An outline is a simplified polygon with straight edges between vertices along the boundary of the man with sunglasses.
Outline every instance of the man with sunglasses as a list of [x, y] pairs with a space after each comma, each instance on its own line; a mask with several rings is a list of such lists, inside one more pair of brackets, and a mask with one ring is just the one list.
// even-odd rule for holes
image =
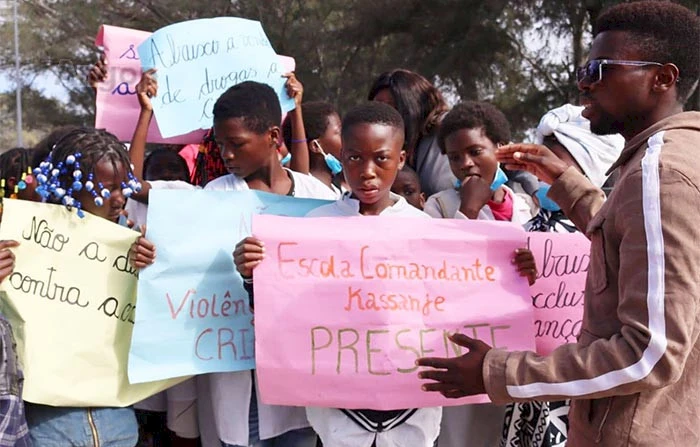
[[[700, 76], [700, 22], [695, 13], [671, 2], [642, 1], [620, 4], [600, 15], [588, 62], [576, 72], [585, 116], [590, 120], [594, 134], [621, 133], [627, 145], [611, 169], [619, 169], [620, 179], [606, 202], [603, 193], [541, 145], [514, 145], [500, 149], [497, 157], [510, 169], [525, 169], [552, 185], [549, 195], [591, 240], [591, 256], [586, 287], [582, 329], [577, 343], [564, 345], [545, 357], [529, 352], [507, 352], [457, 333], [451, 340], [470, 349], [468, 354], [454, 359], [423, 358], [417, 364], [434, 369], [423, 369], [418, 376], [430, 380], [423, 388], [453, 398], [487, 392], [493, 402], [572, 399], [567, 446], [700, 446], [700, 219], [700, 112], [683, 112], [683, 105], [696, 87]], [[547, 444], [547, 432], [527, 442], [533, 445]]]

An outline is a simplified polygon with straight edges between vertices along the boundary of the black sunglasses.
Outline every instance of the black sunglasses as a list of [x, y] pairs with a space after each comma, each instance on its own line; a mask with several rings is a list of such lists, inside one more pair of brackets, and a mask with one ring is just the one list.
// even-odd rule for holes
[[608, 65], [620, 65], [641, 67], [648, 66], [663, 66], [663, 64], [656, 62], [622, 60], [600, 59], [594, 59], [596, 60], [591, 60], [584, 65], [578, 68], [576, 72], [577, 82], [582, 83], [594, 83], [602, 80], [603, 70], [603, 66]]

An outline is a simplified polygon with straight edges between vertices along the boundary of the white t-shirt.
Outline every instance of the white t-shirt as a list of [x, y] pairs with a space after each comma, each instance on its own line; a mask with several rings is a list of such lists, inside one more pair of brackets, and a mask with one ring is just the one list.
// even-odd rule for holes
[[[220, 447], [219, 439], [228, 444], [248, 446], [249, 436], [249, 405], [252, 394], [252, 371], [240, 371], [238, 372], [215, 373], [198, 376], [199, 395], [200, 427], [203, 447]], [[263, 404], [256, 392], [258, 409], [259, 435], [262, 440], [273, 438], [291, 430], [306, 428], [309, 424], [303, 407], [276, 406]], [[286, 169], [294, 182], [293, 197], [334, 200], [335, 195], [326, 185], [313, 177]], [[232, 174], [217, 178], [205, 185], [205, 190], [244, 191], [249, 190], [248, 184], [242, 179]]]
[[[437, 218], [446, 218], [469, 219], [459, 210], [461, 202], [459, 193], [456, 189], [453, 188], [436, 193], [429, 197], [424, 206], [424, 211], [431, 216]], [[511, 195], [513, 199], [513, 213], [511, 222], [518, 223], [522, 225], [526, 224], [532, 217], [532, 210], [529, 204], [520, 195], [515, 193], [507, 186], [503, 186], [507, 193]], [[487, 204], [480, 211], [477, 220], [495, 220], [493, 213]]]
[[[302, 174], [285, 168], [285, 170], [291, 177], [294, 183], [293, 196], [299, 198], [308, 198], [328, 200], [336, 200], [337, 198], [335, 193], [323, 183], [311, 175]], [[232, 174], [229, 174], [218, 178], [210, 182], [205, 186], [205, 190], [244, 191], [250, 190], [246, 181]]]
[[[441, 407], [419, 409], [403, 423], [389, 430], [378, 433], [373, 433], [364, 429], [338, 409], [310, 407], [306, 409], [308, 419], [314, 429], [319, 435], [324, 445], [336, 447], [371, 447], [375, 441], [377, 447], [392, 447], [399, 446], [432, 447], [439, 433], [442, 411]], [[321, 217], [360, 216], [359, 209], [360, 204], [358, 200], [351, 198], [349, 194], [345, 194], [341, 199], [331, 204], [314, 209], [308, 213], [306, 217]], [[430, 218], [427, 214], [410, 205], [404, 198], [392, 193], [391, 197], [394, 201], [393, 205], [382, 211], [378, 216], [387, 217], [403, 217]]]
[[[345, 188], [341, 186], [340, 188], [333, 183], [329, 186], [327, 185], [325, 186], [331, 189], [335, 196], [333, 200], [337, 200], [341, 199], [344, 193], [349, 192]], [[308, 174], [312, 177], [317, 180], [321, 181], [321, 180], [317, 178], [312, 174]]]

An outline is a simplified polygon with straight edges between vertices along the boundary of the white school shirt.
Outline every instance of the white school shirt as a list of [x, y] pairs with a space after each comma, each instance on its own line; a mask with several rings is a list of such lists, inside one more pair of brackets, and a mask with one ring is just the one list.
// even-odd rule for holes
[[[306, 411], [307, 417], [313, 428], [321, 438], [324, 445], [334, 447], [371, 447], [374, 441], [377, 447], [400, 447], [404, 446], [419, 447], [432, 447], [439, 434], [442, 415], [442, 407], [421, 408], [402, 424], [387, 431], [376, 433], [369, 432], [350, 419], [340, 409], [328, 408], [308, 407]], [[331, 204], [317, 208], [309, 212], [305, 217], [321, 217], [360, 216], [359, 209], [359, 201], [350, 197], [347, 192], [341, 199]], [[381, 212], [378, 216], [387, 217], [394, 216], [424, 218], [431, 217], [411, 205], [401, 196], [391, 193], [394, 204]]]
[[[459, 193], [456, 189], [453, 188], [444, 190], [429, 197], [424, 206], [424, 211], [431, 216], [437, 218], [446, 218], [469, 219], [459, 210], [461, 202]], [[513, 214], [510, 222], [518, 223], [522, 225], [526, 224], [533, 216], [531, 207], [521, 195], [515, 193], [508, 187], [504, 185], [503, 188], [513, 197]], [[493, 213], [487, 203], [480, 211], [477, 220], [495, 220]]]
[[[285, 170], [291, 177], [294, 183], [294, 197], [301, 198], [308, 198], [328, 200], [337, 200], [335, 192], [318, 179], [308, 174], [302, 174], [285, 168]], [[205, 186], [204, 190], [246, 191], [250, 189], [246, 181], [233, 174], [229, 174], [218, 178], [210, 182]]]
[[[473, 405], [453, 406], [444, 408], [438, 447], [463, 447], [468, 439], [468, 445], [481, 446], [487, 446], [498, 445], [505, 415], [505, 407], [491, 404], [475, 404]], [[461, 203], [459, 193], [456, 189], [452, 188], [432, 195], [425, 204], [425, 212], [436, 218], [447, 218], [468, 219], [459, 209]], [[513, 199], [513, 214], [510, 221], [524, 226], [532, 216], [531, 208], [525, 200], [506, 186], [503, 186]], [[496, 220], [489, 206], [485, 205], [480, 211], [477, 220]]]
[[[134, 222], [134, 229], [138, 229], [142, 224], [146, 224], [148, 205], [132, 199], [128, 199], [125, 208], [128, 214], [128, 219]], [[201, 189], [199, 187], [183, 181], [168, 181], [157, 180], [153, 181], [148, 181], [152, 189], [185, 190]]]
[[[350, 191], [341, 186], [340, 188], [333, 183], [331, 183], [330, 187], [329, 187], [332, 191], [334, 195], [334, 199], [332, 200], [338, 200], [342, 198], [343, 194]], [[309, 175], [315, 179], [321, 181], [321, 180], [317, 178], [310, 173], [307, 175]]]
[[[203, 447], [220, 447], [219, 439], [227, 444], [247, 446], [249, 442], [249, 406], [252, 394], [252, 371], [240, 371], [238, 372], [214, 373], [198, 376], [200, 425]], [[303, 407], [294, 407], [267, 405], [261, 402], [258, 391], [257, 398], [260, 440], [273, 438], [291, 430], [306, 428], [309, 424]], [[334, 194], [326, 185], [313, 177], [286, 169], [294, 181], [294, 197], [334, 200]], [[246, 191], [250, 189], [246, 181], [232, 174], [217, 178], [205, 185], [205, 190]]]

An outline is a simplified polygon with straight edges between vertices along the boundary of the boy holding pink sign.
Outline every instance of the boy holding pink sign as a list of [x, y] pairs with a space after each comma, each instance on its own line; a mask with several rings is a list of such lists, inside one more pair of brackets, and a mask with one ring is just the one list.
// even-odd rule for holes
[[[334, 203], [314, 209], [306, 217], [369, 216], [429, 218], [429, 216], [412, 206], [402, 197], [391, 192], [391, 188], [405, 161], [405, 153], [402, 149], [404, 136], [402, 117], [393, 108], [382, 103], [372, 102], [358, 107], [349, 112], [343, 120], [341, 157], [347, 183], [353, 191]], [[326, 446], [352, 447], [433, 446], [439, 434], [443, 408], [438, 407], [384, 411], [374, 410], [357, 410], [309, 407], [306, 411], [310, 423]], [[248, 237], [238, 244], [234, 253], [234, 260], [239, 273], [251, 284], [253, 271], [263, 260], [265, 251], [263, 243], [254, 237]], [[534, 267], [534, 257], [516, 256], [517, 266], [522, 276], [529, 276]]]

